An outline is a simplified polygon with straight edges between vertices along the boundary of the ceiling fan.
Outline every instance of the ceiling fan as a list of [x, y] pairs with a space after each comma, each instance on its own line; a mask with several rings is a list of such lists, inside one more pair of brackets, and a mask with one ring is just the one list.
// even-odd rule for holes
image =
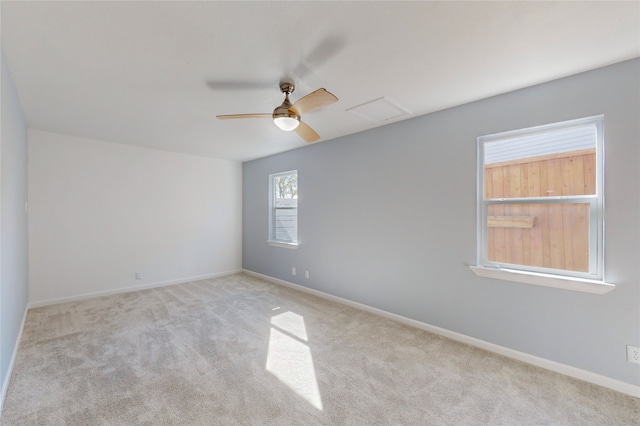
[[292, 104], [289, 99], [289, 95], [294, 92], [295, 87], [293, 83], [289, 82], [280, 82], [280, 90], [285, 96], [283, 103], [274, 109], [273, 113], [238, 114], [224, 115], [217, 115], [217, 119], [266, 118], [272, 118], [277, 127], [285, 131], [290, 131], [295, 130], [298, 135], [308, 142], [313, 142], [321, 138], [314, 130], [301, 120], [301, 115], [305, 114], [324, 107], [338, 101], [337, 97], [323, 88], [318, 89], [308, 94]]

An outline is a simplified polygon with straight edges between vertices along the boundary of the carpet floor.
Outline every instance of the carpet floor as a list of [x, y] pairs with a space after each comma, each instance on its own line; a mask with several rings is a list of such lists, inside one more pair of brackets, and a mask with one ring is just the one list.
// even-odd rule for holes
[[1, 419], [1, 425], [640, 425], [640, 400], [603, 388], [494, 354], [346, 306], [242, 274], [38, 308], [29, 311]]

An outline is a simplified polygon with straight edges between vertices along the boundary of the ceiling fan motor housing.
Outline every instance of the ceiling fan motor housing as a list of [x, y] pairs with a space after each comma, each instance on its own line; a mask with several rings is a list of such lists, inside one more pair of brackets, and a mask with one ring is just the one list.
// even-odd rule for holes
[[290, 102], [288, 97], [282, 104], [274, 109], [273, 114], [273, 118], [286, 117], [293, 118], [297, 120], [300, 119], [299, 115], [294, 112], [291, 108], [292, 104]]
[[292, 105], [288, 97], [289, 94], [293, 93], [295, 87], [292, 83], [284, 82], [280, 84], [280, 88], [285, 97], [285, 98], [282, 104], [274, 109], [273, 114], [274, 123], [283, 130], [288, 131], [295, 129], [299, 123], [300, 117], [292, 108], [291, 110]]

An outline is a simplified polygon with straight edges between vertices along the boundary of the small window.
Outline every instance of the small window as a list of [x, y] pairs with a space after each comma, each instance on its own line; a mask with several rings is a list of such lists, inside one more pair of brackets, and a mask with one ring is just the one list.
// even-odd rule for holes
[[498, 134], [478, 137], [478, 266], [546, 274], [583, 279], [603, 280], [604, 257], [603, 252], [603, 116], [598, 116]]
[[270, 175], [270, 213], [269, 242], [278, 245], [296, 245], [298, 241], [297, 232], [298, 183], [298, 175], [296, 170]]

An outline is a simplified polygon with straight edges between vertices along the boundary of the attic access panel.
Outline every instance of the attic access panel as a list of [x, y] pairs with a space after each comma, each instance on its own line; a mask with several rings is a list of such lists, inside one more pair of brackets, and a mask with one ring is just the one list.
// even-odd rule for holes
[[409, 115], [409, 112], [384, 97], [373, 100], [347, 109], [345, 110], [366, 120], [376, 124], [381, 123], [407, 115]]

